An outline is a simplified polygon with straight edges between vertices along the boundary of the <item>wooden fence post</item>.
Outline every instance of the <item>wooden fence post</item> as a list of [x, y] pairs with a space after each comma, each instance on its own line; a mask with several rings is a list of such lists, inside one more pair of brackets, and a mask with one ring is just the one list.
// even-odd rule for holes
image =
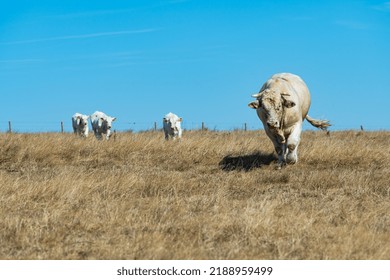
[[62, 120], [61, 123], [61, 133], [64, 133], [64, 124]]
[[205, 126], [203, 121], [202, 123], [202, 131], [206, 130], [205, 129]]
[[9, 130], [8, 128], [8, 132], [11, 133], [12, 133], [12, 125], [10, 120], [8, 123]]
[[244, 131], [247, 131], [247, 123], [244, 123]]
[[157, 131], [157, 122], [154, 122], [154, 131]]

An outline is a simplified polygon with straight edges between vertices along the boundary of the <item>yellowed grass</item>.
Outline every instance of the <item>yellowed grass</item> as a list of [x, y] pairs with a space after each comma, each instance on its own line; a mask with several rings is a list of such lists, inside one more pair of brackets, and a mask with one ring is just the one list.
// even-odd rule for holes
[[79, 139], [69, 134], [0, 134], [0, 259], [390, 259], [390, 132], [334, 132], [329, 136], [322, 132], [303, 132], [298, 165], [275, 171], [273, 150], [270, 140], [261, 131], [243, 132], [209, 132], [193, 131], [185, 133], [182, 142], [164, 141], [162, 132], [119, 133], [114, 141], [99, 142], [92, 138]]

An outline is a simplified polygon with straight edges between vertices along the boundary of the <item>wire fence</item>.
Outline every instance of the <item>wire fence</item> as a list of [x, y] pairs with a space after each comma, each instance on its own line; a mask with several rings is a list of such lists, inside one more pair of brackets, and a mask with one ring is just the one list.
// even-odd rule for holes
[[[72, 124], [71, 121], [45, 121], [41, 122], [25, 121], [0, 121], [0, 132], [36, 133], [43, 132], [73, 132]], [[216, 131], [245, 130], [254, 130], [262, 128], [260, 124], [251, 124], [247, 122], [238, 123], [234, 124], [225, 122], [207, 122], [203, 121], [199, 122], [192, 122], [184, 121], [181, 126], [183, 130], [211, 130]], [[138, 122], [136, 121], [114, 121], [112, 129], [121, 132], [131, 131], [136, 132], [152, 130], [161, 130], [163, 126], [161, 121]], [[89, 126], [91, 130], [90, 122]]]
[[[55, 132], [69, 133], [73, 131], [72, 125], [70, 121], [43, 121], [39, 122], [27, 121], [13, 121], [0, 121], [0, 132], [34, 133]], [[196, 122], [183, 121], [182, 126], [183, 130], [200, 130], [223, 131], [230, 131], [239, 130], [243, 131], [256, 130], [262, 130], [263, 126], [261, 122], [239, 122], [235, 123], [221, 122], [208, 122], [204, 121]], [[157, 131], [162, 129], [162, 122], [153, 121], [145, 122], [130, 121], [126, 122], [117, 121], [113, 123], [113, 130], [120, 132], [125, 132], [129, 131], [133, 132], [137, 132], [153, 130]], [[389, 130], [389, 127], [382, 127], [377, 125], [367, 124], [333, 124], [329, 129], [330, 131], [349, 130], [357, 130], [361, 131], [365, 130], [369, 131], [382, 130]], [[315, 130], [317, 129], [304, 122], [303, 130]]]

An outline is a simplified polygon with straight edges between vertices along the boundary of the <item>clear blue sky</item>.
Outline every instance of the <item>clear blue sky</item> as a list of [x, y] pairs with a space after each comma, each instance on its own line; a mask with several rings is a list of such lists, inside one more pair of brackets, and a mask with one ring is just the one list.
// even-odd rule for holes
[[0, 131], [6, 131], [10, 119], [16, 131], [58, 131], [60, 121], [64, 121], [66, 130], [71, 131], [71, 116], [76, 112], [87, 114], [100, 110], [118, 119], [114, 126], [119, 130], [151, 128], [156, 120], [161, 128], [162, 116], [171, 111], [184, 118], [184, 128], [197, 128], [203, 120], [210, 129], [228, 129], [239, 128], [246, 122], [251, 130], [263, 128], [254, 111], [247, 106], [252, 96], [273, 73], [290, 72], [300, 75], [306, 82], [312, 94], [312, 104], [309, 113], [312, 117], [329, 119], [333, 125], [332, 130], [359, 129], [360, 125], [372, 130], [390, 128], [390, 1], [256, 1], [248, 0], [226, 1], [197, 0], [103, 1], [69, 0], [65, 1], [45, 0], [3, 0], [0, 5]]

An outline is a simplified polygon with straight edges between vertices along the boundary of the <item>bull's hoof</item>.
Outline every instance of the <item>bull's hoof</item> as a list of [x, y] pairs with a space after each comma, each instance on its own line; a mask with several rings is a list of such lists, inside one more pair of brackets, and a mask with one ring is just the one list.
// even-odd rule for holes
[[298, 162], [296, 161], [290, 160], [292, 161], [287, 161], [287, 164], [292, 165], [296, 164]]
[[286, 158], [286, 163], [289, 164], [293, 165], [293, 164], [297, 163], [297, 157], [293, 155], [289, 154], [288, 154]]
[[275, 168], [275, 170], [280, 170], [285, 167], [286, 167], [286, 162], [278, 162]]

